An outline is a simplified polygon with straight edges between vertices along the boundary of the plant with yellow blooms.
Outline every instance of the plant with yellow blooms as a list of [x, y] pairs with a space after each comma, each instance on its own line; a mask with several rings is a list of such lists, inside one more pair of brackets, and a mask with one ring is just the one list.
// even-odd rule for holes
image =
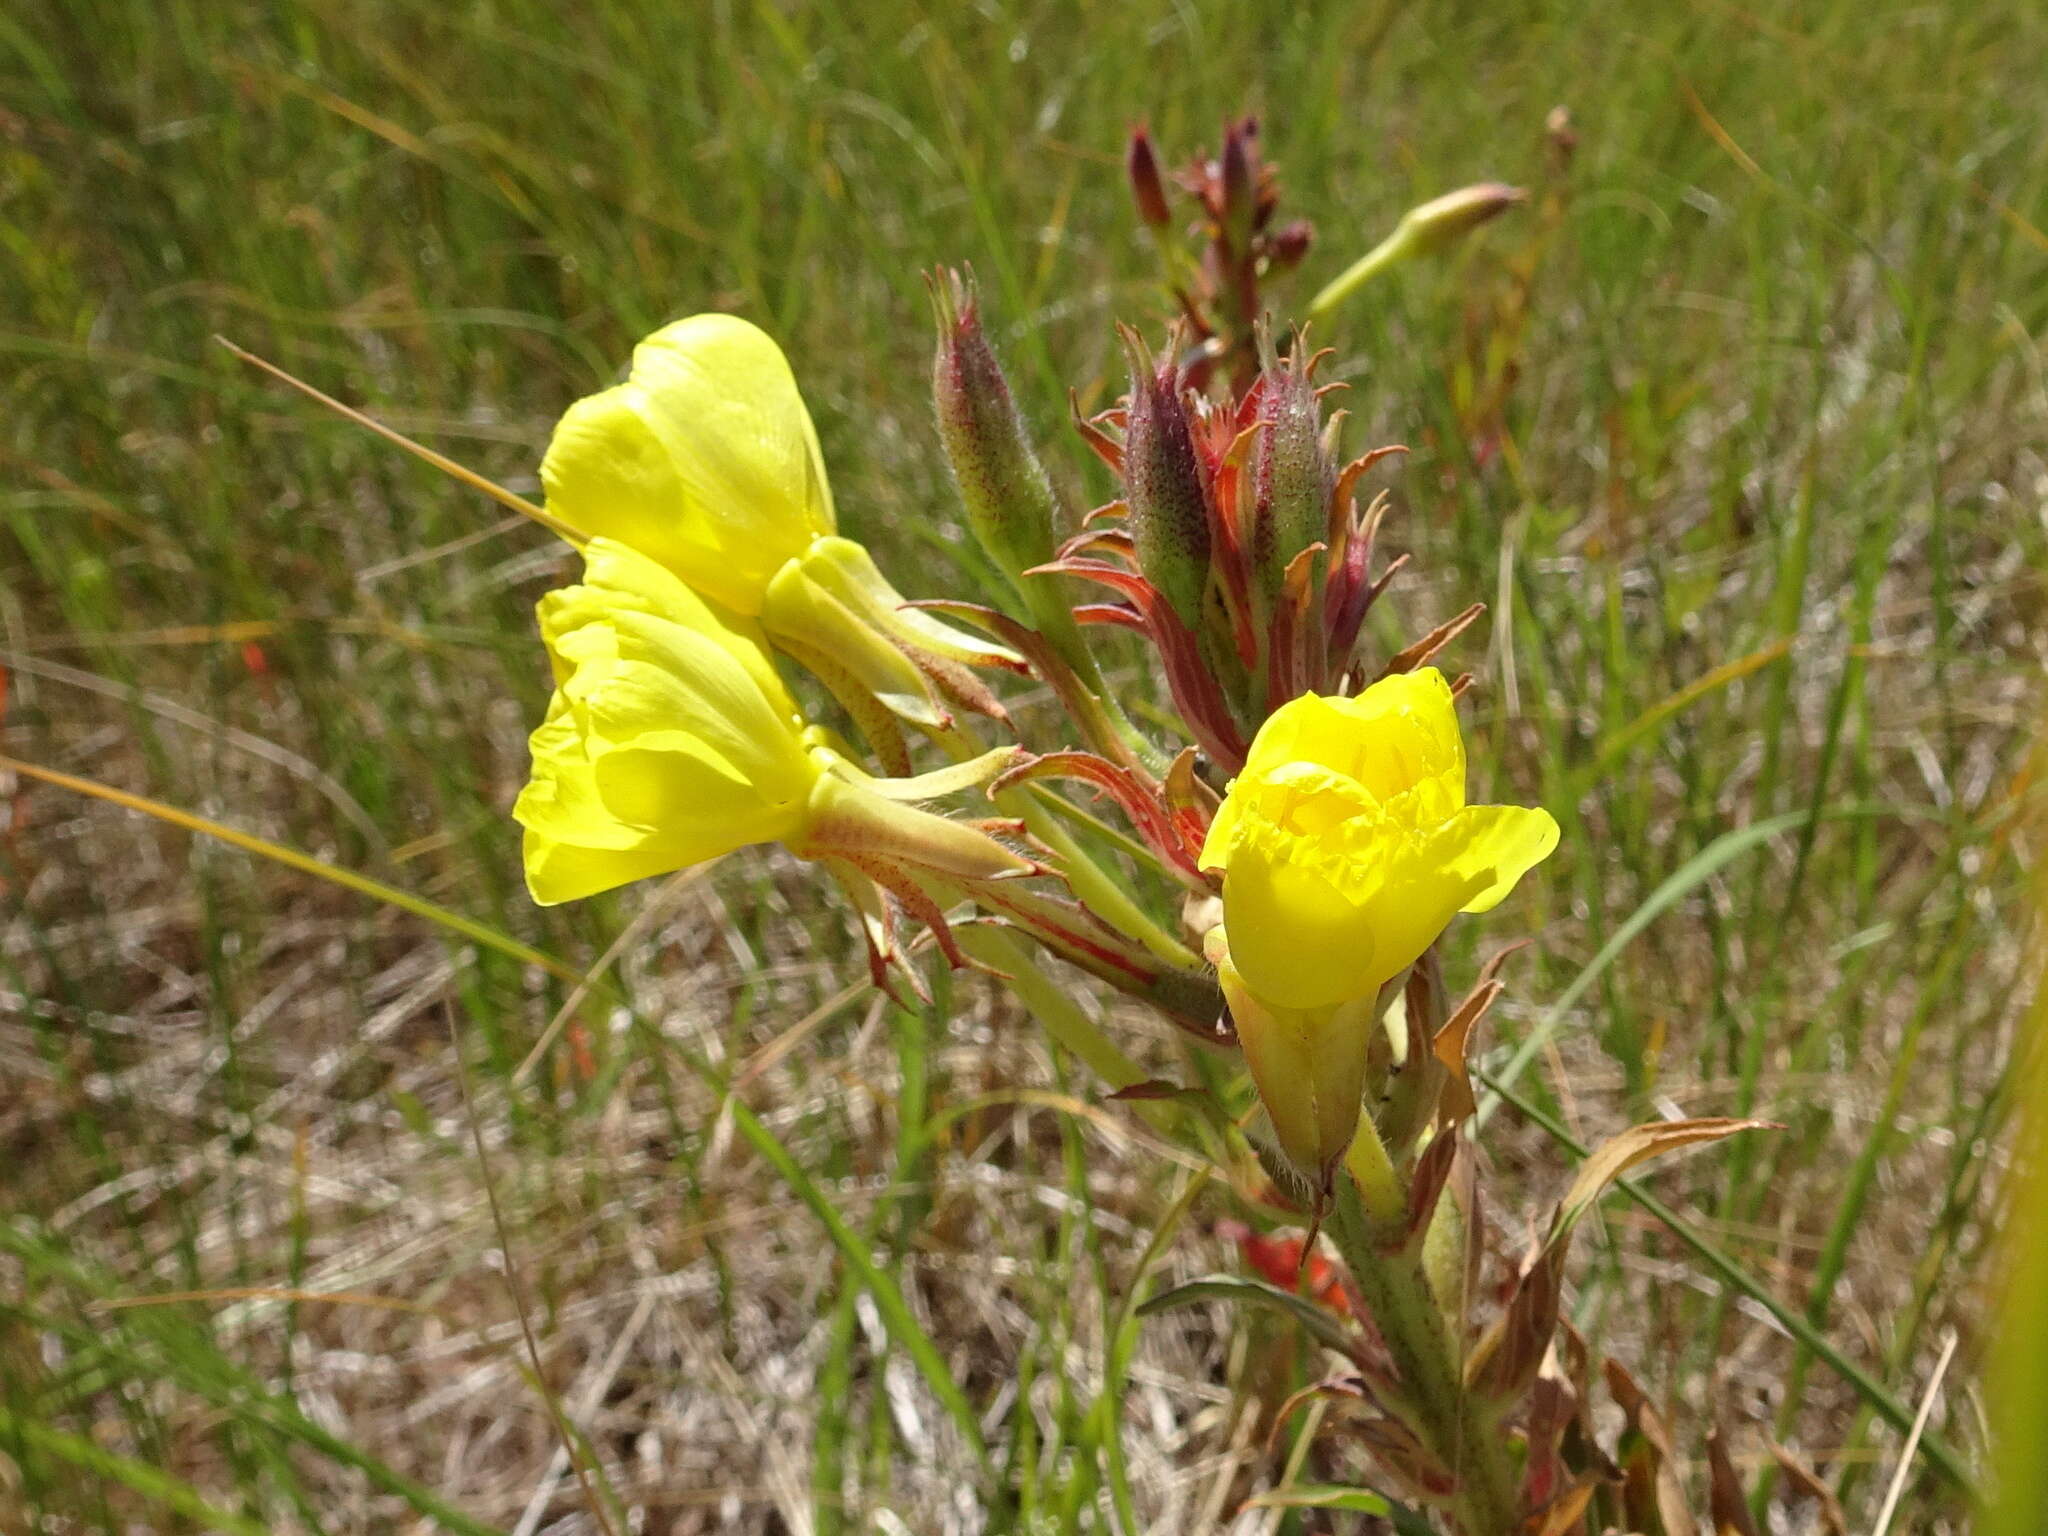
[[[769, 334], [739, 316], [700, 313], [642, 341], [622, 383], [568, 407], [541, 466], [548, 524], [581, 551], [583, 580], [541, 600], [538, 623], [555, 691], [531, 738], [532, 776], [514, 808], [533, 900], [565, 903], [762, 844], [780, 844], [830, 883], [866, 944], [875, 986], [925, 992], [912, 929], [928, 931], [943, 963], [986, 969], [1030, 1003], [1093, 978], [1176, 1024], [1192, 1061], [1182, 1081], [1148, 1077], [1078, 1009], [1047, 1020], [1118, 1105], [1213, 1164], [1245, 1221], [1294, 1221], [1343, 1260], [1337, 1299], [1225, 1274], [1150, 1298], [1144, 1313], [1221, 1298], [1298, 1317], [1333, 1367], [1296, 1396], [1329, 1401], [1356, 1486], [1330, 1490], [1331, 1503], [1462, 1536], [1690, 1530], [1670, 1437], [1625, 1369], [1592, 1353], [1559, 1311], [1573, 1227], [1608, 1184], [1645, 1158], [1747, 1129], [1753, 1121], [1675, 1119], [1636, 1129], [1592, 1153], [1525, 1253], [1497, 1254], [1485, 1235], [1470, 1059], [1506, 948], [1457, 997], [1438, 948], [1455, 919], [1498, 909], [1558, 845], [1558, 824], [1541, 807], [1469, 804], [1461, 700], [1480, 683], [1435, 665], [1484, 612], [1477, 603], [1404, 646], [1369, 645], [1366, 623], [1404, 559], [1376, 560], [1390, 499], [1362, 489], [1395, 448], [1344, 455], [1323, 352], [1269, 322], [1265, 286], [1305, 260], [1309, 227], [1275, 222], [1278, 186], [1248, 119], [1177, 178], [1196, 208], [1194, 251], [1175, 239], [1166, 174], [1142, 129], [1126, 163], [1179, 318], [1162, 342], [1126, 327], [1127, 393], [1074, 432], [1116, 475], [1115, 498], [1073, 517], [1005, 380], [971, 281], [935, 273], [934, 407], [967, 527], [1004, 583], [993, 598], [899, 591], [839, 528], [827, 465], [790, 364]], [[1514, 189], [1485, 185], [1427, 203], [1313, 302], [1320, 327], [1371, 280], [1515, 206]], [[1104, 634], [1143, 636], [1171, 711], [1142, 710], [1109, 688], [1094, 642]], [[1752, 1529], [1717, 1440], [1706, 1458], [1716, 1527]], [[1053, 694], [1060, 735], [1021, 727], [1013, 680]], [[1629, 1430], [1611, 1453], [1594, 1430], [1598, 1378]]]

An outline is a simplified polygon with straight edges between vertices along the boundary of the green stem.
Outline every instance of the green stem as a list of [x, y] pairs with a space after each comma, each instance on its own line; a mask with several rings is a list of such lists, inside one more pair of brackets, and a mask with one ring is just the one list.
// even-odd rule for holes
[[1403, 225], [1358, 260], [1316, 294], [1309, 304], [1305, 317], [1306, 322], [1318, 322], [1342, 306], [1366, 283], [1397, 264], [1410, 253], [1410, 231]]
[[1023, 790], [1013, 789], [995, 797], [999, 808], [1024, 820], [1031, 833], [1059, 855], [1060, 869], [1077, 899], [1097, 916], [1139, 943], [1173, 969], [1200, 973], [1206, 968], [1194, 952], [1159, 925], [1084, 849], [1044, 804]]
[[1406, 1196], [1402, 1180], [1393, 1165], [1377, 1127], [1370, 1115], [1361, 1115], [1358, 1129], [1345, 1160], [1345, 1167], [1355, 1185], [1362, 1209], [1380, 1237], [1398, 1237], [1404, 1232], [1406, 1215]]
[[1019, 585], [1032, 622], [1060, 658], [1073, 670], [1090, 702], [1101, 712], [1105, 724], [1154, 774], [1163, 774], [1168, 764], [1158, 748], [1136, 728], [1103, 678], [1097, 662], [1063, 593], [1059, 577], [1038, 581], [1022, 580]]
[[1515, 1536], [1517, 1499], [1515, 1478], [1500, 1429], [1481, 1401], [1466, 1391], [1457, 1346], [1427, 1279], [1421, 1234], [1407, 1232], [1407, 1191], [1369, 1117], [1364, 1118], [1336, 1186], [1328, 1227], [1400, 1376], [1414, 1425], [1427, 1447], [1457, 1478], [1450, 1511], [1460, 1536]]

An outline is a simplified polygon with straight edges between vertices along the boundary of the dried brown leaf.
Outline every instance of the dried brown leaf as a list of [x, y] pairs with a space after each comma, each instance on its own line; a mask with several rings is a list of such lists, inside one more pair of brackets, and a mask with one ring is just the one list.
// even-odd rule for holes
[[1715, 1536], [1760, 1536], [1751, 1517], [1743, 1484], [1726, 1448], [1725, 1438], [1718, 1426], [1709, 1433], [1706, 1444], [1709, 1468], [1709, 1508]]
[[1577, 1222], [1612, 1182], [1651, 1157], [1719, 1140], [1743, 1130], [1781, 1128], [1769, 1121], [1716, 1117], [1652, 1123], [1633, 1127], [1602, 1144], [1585, 1159], [1555, 1214], [1546, 1246], [1562, 1245]]
[[1799, 1497], [1816, 1505], [1823, 1536], [1850, 1536], [1845, 1514], [1835, 1493], [1814, 1470], [1801, 1461], [1790, 1449], [1772, 1440], [1770, 1444], [1771, 1452]]

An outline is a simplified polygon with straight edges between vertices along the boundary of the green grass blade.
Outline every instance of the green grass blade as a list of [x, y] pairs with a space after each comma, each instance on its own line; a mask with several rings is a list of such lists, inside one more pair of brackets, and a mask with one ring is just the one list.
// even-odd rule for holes
[[984, 1475], [991, 1470], [987, 1447], [973, 1410], [934, 1341], [917, 1320], [895, 1279], [877, 1265], [871, 1252], [773, 1132], [742, 1102], [735, 1097], [727, 1101], [738, 1131], [817, 1218], [846, 1263], [873, 1297], [882, 1321], [892, 1339], [903, 1348], [972, 1451]]
[[112, 803], [196, 833], [208, 836], [272, 861], [306, 873], [418, 916], [524, 963], [538, 966], [571, 983], [580, 983], [584, 977], [572, 967], [482, 923], [409, 892], [263, 838], [149, 798], [91, 780], [0, 754], [0, 768]]
[[1831, 807], [1814, 817], [1804, 810], [1784, 813], [1723, 834], [1696, 853], [1654, 889], [1620, 925], [1523, 1038], [1503, 1068], [1486, 1077], [1497, 1095], [1480, 1104], [1475, 1129], [1483, 1128], [1497, 1104], [1503, 1088], [1515, 1084], [1574, 1005], [1600, 980], [1618, 955], [1658, 917], [1731, 862], [1780, 835], [1819, 820], [1863, 818], [1938, 818], [1939, 813], [1921, 807], [1881, 805]]
[[108, 1451], [91, 1440], [21, 1416], [0, 1401], [0, 1441], [13, 1440], [77, 1468], [83, 1474], [119, 1483], [184, 1519], [231, 1536], [270, 1536], [266, 1527], [259, 1522], [214, 1506], [188, 1483], [143, 1462]]
[[[470, 1517], [443, 1497], [306, 1416], [296, 1403], [275, 1394], [182, 1320], [153, 1308], [138, 1308], [121, 1329], [68, 1324], [0, 1300], [0, 1311], [12, 1313], [30, 1326], [63, 1332], [75, 1348], [103, 1348], [133, 1379], [158, 1381], [166, 1378], [222, 1411], [298, 1444], [336, 1464], [359, 1472], [373, 1486], [395, 1497], [454, 1536], [503, 1536], [500, 1529]], [[117, 1287], [21, 1220], [0, 1222], [0, 1250], [14, 1257], [33, 1276], [98, 1302], [123, 1299]], [[155, 1347], [145, 1352], [134, 1345], [146, 1342]]]

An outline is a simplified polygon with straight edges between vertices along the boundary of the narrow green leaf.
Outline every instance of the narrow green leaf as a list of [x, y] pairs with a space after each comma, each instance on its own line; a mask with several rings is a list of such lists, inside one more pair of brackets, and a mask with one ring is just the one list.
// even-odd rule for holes
[[1151, 1297], [1138, 1308], [1138, 1316], [1146, 1317], [1212, 1300], [1273, 1307], [1291, 1313], [1325, 1346], [1350, 1356], [1358, 1343], [1335, 1315], [1308, 1298], [1259, 1280], [1220, 1274], [1200, 1278]]
[[905, 1351], [973, 1451], [984, 1472], [989, 1471], [988, 1451], [975, 1414], [936, 1344], [918, 1322], [896, 1281], [876, 1264], [868, 1246], [848, 1224], [778, 1138], [736, 1097], [727, 1100], [737, 1129], [818, 1219], [850, 1268], [869, 1291], [886, 1330]]
[[1370, 1491], [1334, 1485], [1312, 1484], [1296, 1484], [1256, 1495], [1246, 1501], [1246, 1508], [1319, 1509], [1387, 1516], [1392, 1513], [1393, 1506], [1386, 1498]]

